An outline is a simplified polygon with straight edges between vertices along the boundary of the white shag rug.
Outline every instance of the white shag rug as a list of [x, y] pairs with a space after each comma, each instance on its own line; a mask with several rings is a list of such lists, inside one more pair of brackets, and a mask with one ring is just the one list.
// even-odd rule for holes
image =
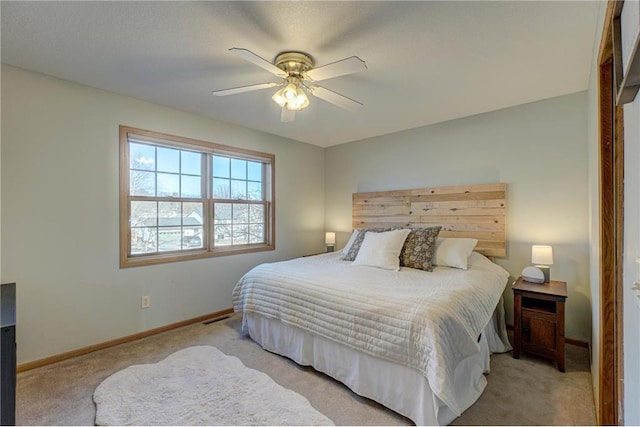
[[131, 366], [108, 377], [96, 388], [93, 398], [97, 408], [95, 425], [334, 425], [331, 420], [313, 408], [305, 397], [276, 383], [266, 374], [246, 367], [237, 357], [229, 356], [212, 346], [195, 346], [174, 353], [158, 363]]

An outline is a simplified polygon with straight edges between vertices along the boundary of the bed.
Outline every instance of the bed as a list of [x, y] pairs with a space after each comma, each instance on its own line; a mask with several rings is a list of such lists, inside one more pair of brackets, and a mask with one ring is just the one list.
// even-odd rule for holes
[[[502, 184], [481, 185], [353, 194], [353, 227], [360, 230], [377, 229], [378, 233], [355, 231], [350, 240], [362, 236], [360, 254], [349, 261], [348, 250], [257, 266], [245, 275], [234, 288], [232, 296], [235, 311], [243, 312], [243, 330], [265, 349], [285, 356], [302, 365], [312, 366], [343, 383], [358, 394], [372, 399], [407, 417], [419, 425], [444, 425], [449, 423], [475, 402], [485, 388], [490, 353], [508, 351], [501, 297], [510, 275], [486, 256], [505, 256], [504, 219], [506, 186]], [[404, 266], [399, 268], [375, 268], [361, 260], [375, 239], [407, 237], [410, 229], [433, 234], [434, 226], [439, 239], [433, 260], [441, 262], [432, 271]], [[472, 249], [452, 261], [438, 256], [447, 253], [445, 244], [473, 239]]]

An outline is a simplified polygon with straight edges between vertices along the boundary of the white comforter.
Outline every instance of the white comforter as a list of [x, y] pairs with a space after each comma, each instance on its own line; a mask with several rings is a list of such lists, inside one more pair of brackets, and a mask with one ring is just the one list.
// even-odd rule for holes
[[472, 254], [468, 271], [439, 266], [431, 273], [404, 267], [397, 272], [355, 265], [340, 260], [341, 254], [334, 253], [256, 266], [239, 281], [232, 292], [234, 311], [252, 312], [322, 336], [371, 355], [414, 368], [426, 376], [433, 391], [452, 411], [458, 414], [462, 412], [452, 384], [454, 370], [460, 361], [478, 351], [477, 338], [489, 321], [507, 283], [508, 272], [477, 253]]

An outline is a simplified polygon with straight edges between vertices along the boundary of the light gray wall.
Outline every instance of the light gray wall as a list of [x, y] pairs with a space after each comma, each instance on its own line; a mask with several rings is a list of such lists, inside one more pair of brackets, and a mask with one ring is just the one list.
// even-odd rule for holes
[[[326, 150], [325, 194], [326, 228], [338, 232], [337, 248], [343, 246], [351, 229], [351, 194], [355, 192], [483, 183], [504, 182], [508, 184], [507, 245], [508, 257], [496, 260], [516, 278], [530, 262], [531, 244], [551, 244], [554, 250], [554, 263], [551, 270], [552, 279], [567, 281], [569, 292], [566, 308], [566, 336], [589, 342], [591, 335], [591, 314], [589, 280], [589, 247], [587, 169], [587, 92], [581, 92], [569, 95], [375, 138], [332, 147]], [[512, 322], [512, 294], [508, 288], [505, 293], [508, 322]]]
[[[2, 70], [2, 152], [1, 164], [2, 224], [1, 231], [2, 263], [2, 282], [17, 281], [18, 327], [18, 363], [30, 361], [228, 308], [231, 304], [231, 290], [240, 276], [259, 263], [289, 258], [323, 250], [324, 214], [324, 152], [321, 148], [175, 110], [3, 65]], [[119, 270], [118, 185], [118, 128], [120, 124], [271, 153], [276, 155], [276, 251], [248, 254]], [[151, 295], [151, 308], [141, 310], [141, 295]]]

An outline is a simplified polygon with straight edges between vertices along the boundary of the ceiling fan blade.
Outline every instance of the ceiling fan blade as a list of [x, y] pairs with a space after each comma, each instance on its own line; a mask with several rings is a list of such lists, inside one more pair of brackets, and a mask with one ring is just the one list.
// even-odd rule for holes
[[282, 77], [287, 77], [287, 73], [283, 70], [277, 67], [273, 64], [252, 52], [246, 49], [242, 48], [231, 48], [230, 51], [240, 57], [248, 61], [253, 63], [277, 76]]
[[325, 101], [347, 110], [352, 111], [357, 111], [364, 106], [363, 104], [338, 93], [325, 88], [320, 86], [309, 86], [308, 88], [313, 95]]
[[295, 110], [290, 110], [286, 108], [282, 108], [281, 115], [281, 122], [290, 122], [294, 120], [295, 116]]
[[320, 81], [340, 76], [354, 73], [366, 70], [367, 68], [365, 61], [362, 60], [356, 56], [354, 56], [341, 60], [316, 68], [309, 70], [304, 75], [312, 81]]
[[264, 83], [244, 86], [233, 88], [226, 89], [222, 90], [212, 91], [213, 94], [217, 96], [223, 96], [236, 94], [251, 91], [269, 88], [277, 86], [281, 86], [281, 83], [275, 83], [269, 82], [271, 83]]

